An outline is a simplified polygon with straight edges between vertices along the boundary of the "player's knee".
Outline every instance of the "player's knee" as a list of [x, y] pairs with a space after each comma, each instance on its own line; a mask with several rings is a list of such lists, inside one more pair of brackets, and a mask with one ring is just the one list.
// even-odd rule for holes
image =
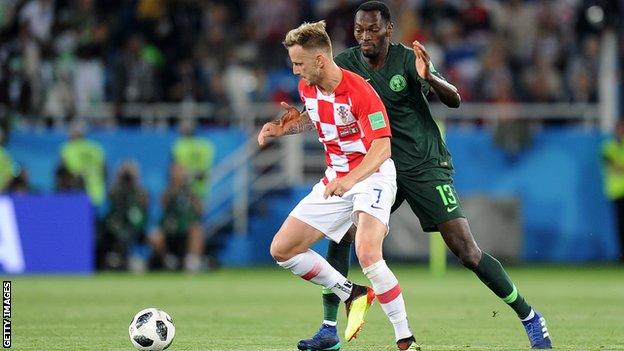
[[271, 244], [270, 249], [270, 253], [273, 258], [278, 262], [283, 262], [289, 260], [293, 255], [285, 248], [277, 242], [274, 240]]
[[481, 257], [481, 251], [477, 248], [464, 250], [459, 254], [459, 259], [462, 265], [471, 270], [475, 270], [478, 265]]
[[377, 262], [383, 259], [382, 254], [380, 249], [373, 247], [369, 245], [362, 244], [358, 244], [356, 247], [356, 254], [358, 258], [361, 267], [363, 268], [368, 267]]

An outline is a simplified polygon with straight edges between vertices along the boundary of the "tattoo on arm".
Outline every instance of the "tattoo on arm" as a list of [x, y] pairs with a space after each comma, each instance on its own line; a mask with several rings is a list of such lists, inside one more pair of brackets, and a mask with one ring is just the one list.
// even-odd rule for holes
[[307, 112], [303, 112], [297, 120], [292, 122], [285, 132], [284, 135], [290, 135], [297, 134], [309, 131], [315, 130], [314, 124], [308, 116]]

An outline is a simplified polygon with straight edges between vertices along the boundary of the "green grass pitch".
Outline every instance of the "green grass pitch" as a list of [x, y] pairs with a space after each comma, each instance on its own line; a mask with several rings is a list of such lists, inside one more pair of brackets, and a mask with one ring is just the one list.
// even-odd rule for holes
[[[296, 341], [315, 332], [322, 318], [320, 288], [308, 283], [277, 267], [228, 269], [197, 275], [175, 274], [154, 274], [140, 275], [107, 273], [83, 277], [48, 276], [2, 277], [13, 281], [12, 305], [13, 350], [133, 350], [128, 337], [128, 324], [135, 313], [146, 307], [157, 307], [171, 313], [178, 331], [170, 350], [296, 350]], [[451, 268], [443, 278], [432, 278], [424, 266], [393, 266], [401, 284], [412, 328], [424, 350], [529, 350], [524, 331], [515, 314], [481, 284], [471, 272], [458, 268]], [[521, 293], [546, 316], [556, 350], [624, 350], [624, 267], [564, 267], [513, 268], [509, 271]], [[392, 328], [378, 305], [374, 304], [360, 338], [344, 344], [342, 350], [395, 350]], [[354, 268], [352, 278], [357, 282], [366, 282], [358, 269]], [[344, 311], [341, 307], [339, 326], [342, 331], [345, 324]]]

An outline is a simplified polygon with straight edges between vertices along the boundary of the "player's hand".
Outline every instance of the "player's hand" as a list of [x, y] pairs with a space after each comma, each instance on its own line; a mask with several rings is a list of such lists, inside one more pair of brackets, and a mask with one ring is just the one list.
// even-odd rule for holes
[[266, 142], [268, 138], [273, 137], [278, 137], [284, 135], [285, 130], [285, 126], [290, 122], [299, 118], [300, 112], [295, 108], [284, 102], [280, 102], [281, 105], [286, 111], [278, 120], [272, 121], [264, 124], [261, 130], [258, 135], [257, 139], [260, 146], [263, 146]]
[[282, 116], [280, 117], [279, 121], [281, 121], [283, 126], [286, 126], [293, 121], [299, 119], [301, 112], [300, 112], [294, 107], [290, 105], [285, 102], [281, 102], [280, 105], [286, 110]]
[[337, 196], [341, 197], [347, 192], [355, 185], [355, 181], [352, 181], [349, 176], [346, 176], [341, 178], [336, 178], [334, 179], [326, 185], [324, 193], [324, 198], [326, 199], [331, 196]]
[[264, 146], [266, 142], [269, 137], [277, 137], [283, 135], [283, 126], [278, 119], [277, 121], [272, 121], [264, 124], [262, 128], [257, 137], [258, 143], [260, 146]]
[[412, 43], [414, 52], [416, 56], [416, 64], [415, 62], [417, 72], [421, 78], [427, 80], [431, 79], [430, 62], [430, 57], [424, 46], [416, 40]]

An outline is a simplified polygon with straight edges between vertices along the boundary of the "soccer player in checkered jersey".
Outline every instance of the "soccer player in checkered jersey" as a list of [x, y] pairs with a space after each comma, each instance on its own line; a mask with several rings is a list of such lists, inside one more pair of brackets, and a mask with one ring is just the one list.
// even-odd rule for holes
[[[397, 343], [403, 351], [413, 344], [414, 338], [408, 324], [405, 306], [398, 280], [382, 258], [382, 243], [387, 232], [390, 212], [396, 194], [396, 174], [394, 164], [390, 157], [390, 129], [385, 107], [371, 86], [356, 74], [338, 67], [333, 59], [330, 39], [325, 29], [325, 21], [305, 23], [287, 34], [284, 43], [293, 65], [293, 72], [301, 78], [298, 89], [308, 117], [291, 124], [287, 131], [280, 130], [280, 123], [289, 122], [287, 117], [276, 123], [267, 123], [258, 134], [258, 144], [263, 145], [267, 137], [296, 133], [316, 129], [325, 150], [327, 167], [324, 177], [293, 210], [274, 237], [270, 250], [278, 264], [303, 278], [328, 289], [346, 304], [348, 320], [345, 335], [346, 340], [352, 340], [361, 328], [366, 312], [376, 296], [393, 326]], [[357, 226], [355, 237], [356, 252], [363, 271], [372, 284], [372, 289], [351, 283], [321, 256], [310, 249], [311, 244], [325, 237], [338, 243], [353, 224]], [[301, 117], [295, 109], [284, 104], [292, 117]], [[333, 346], [334, 351], [340, 348], [339, 343]]]
[[[443, 78], [435, 69], [424, 46], [415, 40], [411, 48], [390, 42], [393, 30], [390, 11], [384, 3], [377, 1], [369, 1], [360, 5], [355, 16], [354, 35], [360, 45], [347, 49], [335, 57], [335, 62], [341, 67], [357, 73], [366, 79], [375, 89], [387, 108], [393, 135], [392, 142], [392, 155], [397, 171], [397, 199], [393, 206], [393, 212], [405, 200], [418, 217], [425, 232], [439, 231], [448, 247], [464, 266], [473, 271], [488, 288], [514, 311], [522, 322], [533, 349], [551, 349], [551, 341], [544, 317], [529, 305], [518, 291], [498, 260], [481, 250], [474, 239], [453, 184], [452, 174], [453, 170], [451, 156], [432, 117], [426, 97], [431, 89], [448, 107], [459, 107], [460, 97], [457, 89]], [[323, 294], [324, 320], [319, 332], [312, 337], [299, 342], [300, 349], [311, 350], [325, 350], [340, 342], [334, 327], [339, 300], [326, 288]], [[340, 272], [346, 276], [348, 272], [350, 247], [349, 232], [340, 243], [330, 242], [326, 259]], [[285, 116], [288, 121], [299, 120], [287, 112]], [[285, 128], [289, 128], [290, 123], [285, 123]]]

